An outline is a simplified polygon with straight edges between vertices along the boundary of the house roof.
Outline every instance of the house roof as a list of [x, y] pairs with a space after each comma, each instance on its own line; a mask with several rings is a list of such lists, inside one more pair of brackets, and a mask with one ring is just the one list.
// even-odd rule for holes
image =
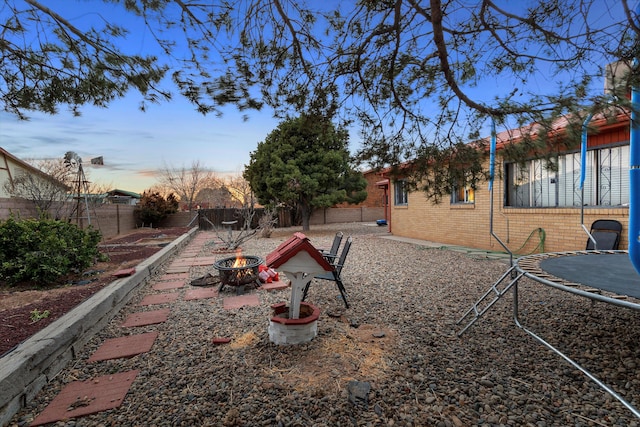
[[62, 187], [69, 189], [67, 185], [48, 174], [47, 174], [34, 166], [24, 161], [13, 155], [7, 151], [2, 147], [0, 147], [0, 155], [6, 159], [10, 159], [14, 163], [18, 165], [21, 168], [31, 173], [39, 176], [42, 178], [58, 184]]
[[[536, 138], [544, 131], [545, 127], [537, 122], [517, 128], [504, 130], [496, 134], [496, 150], [502, 150], [510, 143], [517, 143], [528, 137]], [[613, 117], [602, 112], [595, 114], [590, 121], [588, 125], [589, 129], [593, 129], [597, 132], [612, 128], [628, 126], [630, 122], [630, 112], [622, 109], [619, 109], [617, 114]], [[553, 136], [561, 136], [565, 135], [570, 125], [577, 118], [574, 116], [566, 115], [555, 119], [551, 125], [550, 134]], [[492, 138], [489, 136], [469, 143], [483, 148], [484, 150], [489, 151], [489, 142]], [[405, 169], [410, 169], [415, 162], [410, 160], [395, 166], [396, 168]], [[382, 169], [382, 176], [388, 176], [394, 168], [392, 166]]]
[[[545, 130], [542, 124], [537, 123], [533, 123], [519, 128], [505, 130], [496, 134], [496, 149], [498, 150], [504, 147], [505, 144], [520, 141], [528, 136], [536, 137]], [[615, 116], [601, 112], [594, 115], [591, 119], [588, 125], [590, 129], [596, 129], [600, 132], [608, 128], [615, 127], [628, 126], [630, 119], [630, 112], [623, 110], [619, 110]], [[557, 136], [563, 136], [572, 123], [578, 119], [581, 126], [584, 119], [571, 115], [566, 115], [555, 119], [551, 125], [550, 134]], [[486, 142], [491, 141], [489, 136], [480, 140]]]
[[124, 190], [116, 189], [108, 191], [109, 196], [126, 196], [139, 199], [141, 198], [141, 194], [133, 192]]

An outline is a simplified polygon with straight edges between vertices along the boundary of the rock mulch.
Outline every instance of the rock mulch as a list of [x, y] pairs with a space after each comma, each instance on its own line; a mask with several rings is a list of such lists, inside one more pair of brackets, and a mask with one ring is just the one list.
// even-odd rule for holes
[[[382, 238], [387, 228], [360, 224], [343, 224], [315, 228], [307, 235], [316, 247], [329, 247], [338, 228], [355, 239], [342, 274], [352, 308], [345, 310], [334, 283], [314, 281], [307, 300], [322, 309], [316, 339], [298, 346], [276, 346], [269, 341], [267, 329], [273, 303], [288, 301], [289, 291], [248, 290], [257, 296], [260, 305], [224, 310], [223, 300], [236, 294], [228, 288], [214, 298], [186, 300], [181, 296], [193, 287], [155, 291], [148, 283], [107, 327], [82, 349], [74, 362], [61, 373], [9, 425], [28, 425], [67, 383], [133, 370], [140, 370], [120, 407], [56, 424], [62, 426], [144, 425], [149, 426], [530, 426], [639, 426], [633, 414], [589, 379], [516, 327], [512, 318], [510, 293], [487, 316], [458, 338], [456, 321], [507, 268], [504, 262]], [[573, 357], [638, 408], [640, 404], [640, 313], [597, 303], [523, 280], [520, 285], [521, 322]], [[88, 359], [105, 340], [157, 330], [158, 336], [150, 351], [133, 357], [89, 363]], [[138, 306], [148, 296], [175, 291], [182, 297], [171, 303], [167, 322], [128, 329], [120, 327], [129, 316], [142, 310], [158, 310], [161, 306]], [[268, 239], [254, 239], [243, 244], [244, 253], [264, 257], [296, 230], [284, 230]], [[213, 271], [206, 267], [192, 267], [189, 272], [192, 279]], [[214, 243], [204, 245], [201, 256], [211, 256]]]

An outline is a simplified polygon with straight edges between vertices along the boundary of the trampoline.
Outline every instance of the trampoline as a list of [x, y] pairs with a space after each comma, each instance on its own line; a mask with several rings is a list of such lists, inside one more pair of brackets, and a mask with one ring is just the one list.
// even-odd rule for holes
[[[619, 401], [639, 419], [640, 411], [580, 365], [521, 323], [518, 313], [518, 281], [524, 277], [545, 285], [580, 296], [634, 310], [640, 310], [640, 85], [632, 84], [631, 89], [631, 124], [630, 129], [628, 250], [597, 250], [597, 241], [584, 224], [584, 183], [586, 174], [588, 127], [595, 113], [589, 113], [583, 121], [580, 157], [580, 184], [581, 196], [580, 223], [589, 238], [586, 251], [545, 253], [526, 256], [514, 260], [513, 253], [493, 230], [494, 204], [493, 182], [495, 174], [496, 142], [495, 118], [491, 116], [491, 135], [489, 157], [489, 190], [490, 194], [489, 233], [510, 255], [510, 267], [463, 315], [456, 323], [463, 326], [458, 332], [459, 337], [509, 291], [513, 290], [513, 309], [514, 321], [517, 326], [579, 370]], [[634, 58], [630, 65], [637, 71], [640, 67], [640, 58]], [[615, 105], [616, 97], [604, 104], [606, 109]], [[640, 17], [640, 3], [635, 9], [636, 15]]]
[[636, 417], [640, 418], [640, 411], [628, 402], [615, 391], [601, 381], [580, 365], [532, 331], [521, 324], [518, 314], [518, 290], [517, 283], [523, 276], [535, 281], [567, 292], [618, 306], [640, 311], [640, 276], [633, 266], [627, 251], [573, 251], [569, 252], [536, 254], [519, 258], [512, 268], [517, 274], [515, 279], [507, 285], [507, 289], [513, 286], [513, 312], [516, 325], [582, 372], [631, 411]]
[[518, 282], [524, 277], [545, 285], [580, 296], [626, 308], [640, 311], [640, 277], [631, 262], [627, 251], [576, 251], [536, 254], [518, 258], [512, 265], [456, 323], [465, 325], [458, 333], [459, 337], [495, 304], [503, 296], [509, 291], [514, 291], [512, 300], [514, 321], [517, 326], [584, 374], [621, 403], [640, 419], [640, 411], [611, 388], [539, 335], [523, 325], [519, 317]]
[[516, 270], [532, 280], [573, 293], [616, 305], [623, 306], [640, 311], [640, 276], [636, 271], [629, 258], [628, 251], [576, 251], [538, 254], [522, 257], [515, 262]]
[[[492, 118], [492, 135], [490, 147], [490, 177], [489, 181], [490, 201], [489, 220], [490, 234], [510, 255], [510, 267], [463, 315], [456, 324], [463, 326], [458, 332], [459, 337], [479, 319], [503, 296], [511, 289], [513, 293], [513, 313], [515, 325], [541, 343], [584, 374], [621, 403], [640, 419], [640, 411], [575, 361], [534, 332], [523, 325], [519, 319], [518, 294], [518, 282], [524, 277], [545, 285], [573, 294], [621, 307], [640, 311], [640, 210], [640, 125], [640, 119], [636, 117], [640, 107], [640, 88], [632, 87], [632, 102], [638, 109], [632, 111], [631, 129], [630, 190], [628, 236], [628, 250], [592, 250], [546, 253], [524, 256], [514, 260], [512, 252], [493, 230], [493, 184], [496, 142], [495, 122]], [[590, 115], [584, 120], [581, 151], [582, 159], [586, 159], [587, 137], [587, 126], [592, 116]], [[591, 242], [597, 242], [584, 225], [584, 204], [581, 202], [581, 223]], [[585, 161], [581, 161], [581, 179], [580, 188], [583, 189], [585, 169]], [[637, 11], [640, 15], [640, 4]]]

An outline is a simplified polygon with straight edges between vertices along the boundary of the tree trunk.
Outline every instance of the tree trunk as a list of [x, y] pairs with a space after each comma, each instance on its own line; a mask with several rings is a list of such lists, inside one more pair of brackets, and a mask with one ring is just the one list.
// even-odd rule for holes
[[304, 204], [300, 204], [300, 211], [302, 222], [302, 231], [306, 231], [310, 230], [310, 225], [309, 223], [311, 214], [311, 210], [308, 206]]

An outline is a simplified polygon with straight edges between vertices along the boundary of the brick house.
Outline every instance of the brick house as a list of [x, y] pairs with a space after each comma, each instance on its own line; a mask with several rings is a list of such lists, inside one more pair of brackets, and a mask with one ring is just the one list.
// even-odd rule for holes
[[[501, 157], [501, 150], [507, 142], [517, 142], [520, 136], [516, 130], [498, 133], [493, 190], [493, 232], [516, 254], [585, 249], [587, 236], [582, 227], [582, 223], [587, 229], [596, 219], [616, 219], [624, 225], [619, 249], [627, 249], [628, 208], [629, 198], [630, 122], [627, 114], [620, 114], [612, 121], [596, 115], [591, 122], [587, 148], [586, 169], [583, 200], [579, 186], [581, 157], [579, 148], [557, 153], [557, 171], [545, 169], [545, 160], [529, 158], [524, 165], [507, 162]], [[390, 197], [390, 231], [394, 235], [481, 249], [502, 251], [503, 247], [490, 235], [490, 207], [491, 195], [487, 182], [481, 182], [476, 189], [461, 188], [451, 193], [450, 199], [434, 204], [421, 192], [407, 192], [402, 177], [392, 177], [388, 175]], [[568, 123], [564, 119], [557, 122], [555, 134], [561, 137]], [[489, 168], [488, 155], [484, 167]]]

